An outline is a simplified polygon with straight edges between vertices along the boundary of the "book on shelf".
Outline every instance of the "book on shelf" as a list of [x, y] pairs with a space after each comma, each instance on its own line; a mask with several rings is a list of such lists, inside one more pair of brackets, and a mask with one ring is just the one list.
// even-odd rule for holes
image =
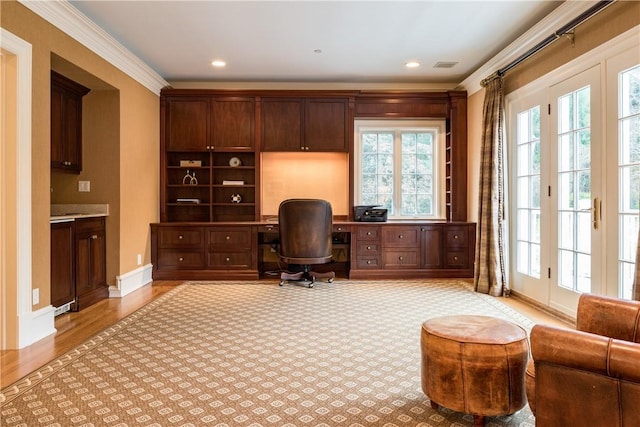
[[242, 180], [223, 180], [222, 183], [222, 185], [243, 185], [246, 183]]
[[177, 198], [176, 201], [177, 203], [182, 204], [200, 204], [200, 199], [196, 198]]

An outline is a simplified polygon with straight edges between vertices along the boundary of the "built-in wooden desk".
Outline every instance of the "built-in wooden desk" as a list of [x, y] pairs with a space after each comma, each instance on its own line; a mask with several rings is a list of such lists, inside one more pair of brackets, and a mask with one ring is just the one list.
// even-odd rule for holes
[[[431, 278], [474, 277], [476, 223], [415, 221], [357, 222], [335, 220], [333, 224], [334, 232], [334, 262], [328, 266], [352, 279], [391, 278]], [[185, 222], [157, 223], [151, 224], [153, 278], [159, 280], [190, 280], [257, 279], [266, 272], [279, 270], [277, 253], [278, 235], [278, 224], [274, 221], [255, 222], [209, 222], [203, 223]]]

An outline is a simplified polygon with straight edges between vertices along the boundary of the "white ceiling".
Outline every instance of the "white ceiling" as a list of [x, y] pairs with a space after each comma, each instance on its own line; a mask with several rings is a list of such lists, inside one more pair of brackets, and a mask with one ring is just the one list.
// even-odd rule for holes
[[[538, 0], [534, 1], [219, 1], [116, 1], [74, 0], [70, 3], [132, 52], [167, 81], [230, 81], [293, 82], [460, 83], [482, 65], [560, 5], [561, 1]], [[210, 64], [215, 58], [227, 61], [226, 68], [215, 69]], [[458, 62], [453, 68], [433, 68], [437, 62]], [[409, 69], [404, 66], [409, 61], [421, 62], [420, 68]]]

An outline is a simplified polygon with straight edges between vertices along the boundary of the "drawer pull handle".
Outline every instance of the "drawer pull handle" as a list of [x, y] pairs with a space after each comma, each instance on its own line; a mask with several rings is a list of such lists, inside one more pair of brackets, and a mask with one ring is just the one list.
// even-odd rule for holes
[[177, 260], [180, 262], [184, 261], [184, 259], [185, 258], [181, 257]]
[[403, 235], [399, 235], [398, 237], [399, 239], [403, 239], [405, 237]]
[[227, 235], [226, 238], [226, 240], [230, 240], [230, 236]]
[[454, 261], [458, 261], [458, 256], [455, 256], [453, 257]]
[[371, 246], [367, 246], [367, 250], [371, 250], [373, 248]]
[[372, 233], [369, 231], [365, 234], [367, 234], [367, 236], [371, 236]]
[[458, 239], [458, 235], [454, 235], [454, 239]]
[[401, 262], [403, 260], [403, 256], [399, 256], [398, 258]]
[[371, 264], [371, 260], [367, 260], [367, 264]]
[[179, 240], [182, 240], [184, 238], [183, 235], [179, 235]]
[[92, 234], [90, 238], [93, 240], [95, 240], [99, 237], [98, 236], [94, 234], [93, 236]]
[[339, 227], [338, 226], [337, 231], [342, 231], [342, 229], [343, 228]]
[[228, 256], [225, 260], [226, 262], [230, 262], [230, 258]]

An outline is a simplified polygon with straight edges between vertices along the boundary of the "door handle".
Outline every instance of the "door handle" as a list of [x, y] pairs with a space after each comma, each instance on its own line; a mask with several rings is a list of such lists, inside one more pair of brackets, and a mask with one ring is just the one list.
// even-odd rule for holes
[[596, 196], [593, 200], [593, 224], [594, 230], [598, 230], [600, 225], [601, 218], [602, 212], [602, 204], [601, 200], [597, 197]]

